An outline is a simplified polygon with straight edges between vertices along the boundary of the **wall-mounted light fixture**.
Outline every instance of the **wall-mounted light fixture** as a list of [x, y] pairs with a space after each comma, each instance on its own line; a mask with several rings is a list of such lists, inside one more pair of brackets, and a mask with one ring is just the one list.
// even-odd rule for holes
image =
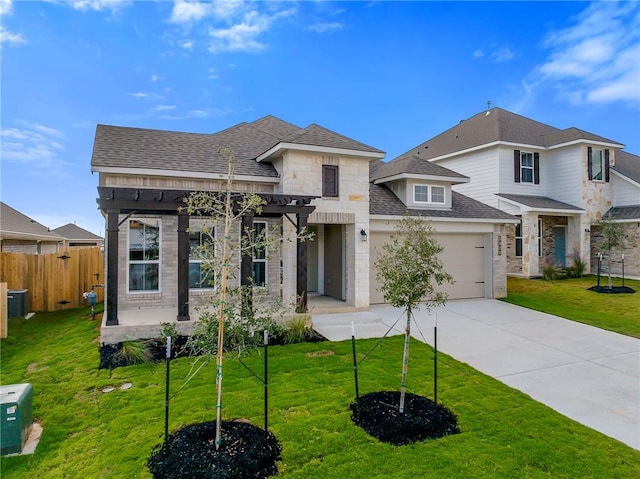
[[361, 240], [362, 242], [366, 242], [367, 240], [367, 234], [365, 230], [363, 229], [361, 229], [360, 234]]

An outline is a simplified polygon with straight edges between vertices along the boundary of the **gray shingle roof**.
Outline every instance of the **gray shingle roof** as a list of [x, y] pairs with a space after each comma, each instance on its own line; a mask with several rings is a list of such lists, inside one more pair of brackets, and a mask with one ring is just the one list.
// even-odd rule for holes
[[629, 206], [622, 206], [614, 207], [607, 211], [604, 216], [611, 215], [614, 220], [623, 220], [640, 221], [640, 205], [633, 205]]
[[203, 134], [102, 125], [97, 126], [91, 163], [93, 168], [106, 167], [152, 169], [187, 171], [214, 174], [225, 174], [227, 170], [227, 159], [219, 152], [220, 148], [227, 147], [233, 151], [236, 163], [235, 170], [236, 174], [268, 177], [278, 177], [277, 171], [267, 162], [255, 162], [257, 157], [282, 142], [384, 153], [378, 150], [314, 124], [303, 129], [272, 116], [266, 116], [252, 123], [241, 123], [220, 132], [212, 134]]
[[52, 230], [52, 231], [68, 240], [102, 240], [103, 238], [72, 223], [67, 224], [59, 227]]
[[420, 155], [428, 159], [432, 159], [460, 151], [499, 141], [545, 147], [549, 147], [571, 141], [580, 140], [594, 141], [617, 144], [618, 143], [600, 136], [574, 128], [561, 130], [500, 108], [493, 109], [479, 113], [410, 150], [400, 157], [420, 151]]
[[640, 156], [635, 155], [624, 151], [616, 151], [615, 156], [615, 163], [614, 170], [631, 179], [637, 183], [640, 183]]
[[17, 239], [47, 241], [64, 241], [63, 237], [50, 230], [50, 229], [4, 203], [0, 202], [0, 237], [4, 239], [8, 238]]
[[458, 178], [464, 181], [469, 179], [468, 177], [459, 173], [431, 162], [417, 154], [411, 154], [404, 157], [388, 162], [376, 162], [375, 167], [370, 169], [370, 181], [392, 177], [401, 174], [414, 174], [430, 176], [439, 176], [451, 178]]
[[533, 208], [544, 209], [556, 209], [569, 210], [584, 211], [583, 209], [570, 204], [566, 203], [542, 196], [521, 195], [500, 193], [496, 195]]
[[409, 208], [391, 191], [384, 185], [378, 185], [370, 184], [370, 215], [377, 215], [401, 216], [406, 214], [417, 215], [439, 218], [482, 219], [496, 220], [497, 223], [503, 220], [516, 220], [514, 216], [480, 202], [452, 190], [452, 207], [450, 210], [430, 209], [413, 209]]

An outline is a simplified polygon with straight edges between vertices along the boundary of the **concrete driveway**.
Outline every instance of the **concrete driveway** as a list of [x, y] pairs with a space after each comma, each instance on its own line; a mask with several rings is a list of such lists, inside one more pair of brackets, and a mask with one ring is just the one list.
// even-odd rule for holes
[[[640, 449], [640, 340], [495, 300], [485, 299], [451, 301], [429, 313], [423, 308], [415, 312], [415, 325], [412, 336], [433, 346], [434, 315], [438, 323], [438, 349], [486, 374], [491, 376], [545, 404], [564, 415], [620, 441], [636, 449]], [[314, 328], [330, 340], [350, 340], [352, 320], [357, 338], [382, 337], [395, 322], [392, 334], [401, 334], [404, 330], [403, 311], [388, 305], [373, 305], [368, 311], [348, 313], [313, 314]]]

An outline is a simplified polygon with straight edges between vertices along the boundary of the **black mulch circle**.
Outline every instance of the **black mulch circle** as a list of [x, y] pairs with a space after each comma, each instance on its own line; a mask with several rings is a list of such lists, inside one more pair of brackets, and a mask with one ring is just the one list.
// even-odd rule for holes
[[428, 439], [435, 439], [445, 436], [460, 433], [456, 415], [447, 408], [427, 398], [410, 393], [405, 393], [405, 406], [403, 414], [399, 412], [400, 391], [381, 391], [366, 394], [350, 405], [353, 422], [364, 429], [367, 433], [380, 441], [396, 445], [404, 445]]
[[593, 291], [600, 293], [611, 294], [631, 293], [635, 293], [635, 290], [629, 287], [623, 286], [613, 286], [611, 289], [606, 286], [594, 286], [587, 289]]
[[215, 445], [215, 420], [186, 426], [170, 435], [165, 443], [156, 447], [147, 463], [149, 470], [155, 479], [261, 479], [278, 474], [276, 462], [281, 459], [281, 447], [274, 435], [248, 423], [236, 421], [222, 421], [222, 441], [218, 451]]

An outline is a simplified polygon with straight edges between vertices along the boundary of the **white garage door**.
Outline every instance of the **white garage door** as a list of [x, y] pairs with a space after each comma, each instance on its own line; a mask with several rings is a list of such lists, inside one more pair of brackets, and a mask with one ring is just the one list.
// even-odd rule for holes
[[[445, 271], [453, 276], [455, 284], [442, 284], [441, 289], [449, 294], [449, 299], [456, 299], [485, 297], [485, 281], [489, 281], [485, 277], [485, 234], [434, 234], [434, 238], [444, 247], [444, 251], [440, 255], [443, 262]], [[370, 304], [384, 303], [383, 296], [377, 289], [375, 262], [382, 252], [382, 246], [388, 239], [391, 234], [372, 232], [370, 236], [370, 261], [371, 265], [370, 284]]]

